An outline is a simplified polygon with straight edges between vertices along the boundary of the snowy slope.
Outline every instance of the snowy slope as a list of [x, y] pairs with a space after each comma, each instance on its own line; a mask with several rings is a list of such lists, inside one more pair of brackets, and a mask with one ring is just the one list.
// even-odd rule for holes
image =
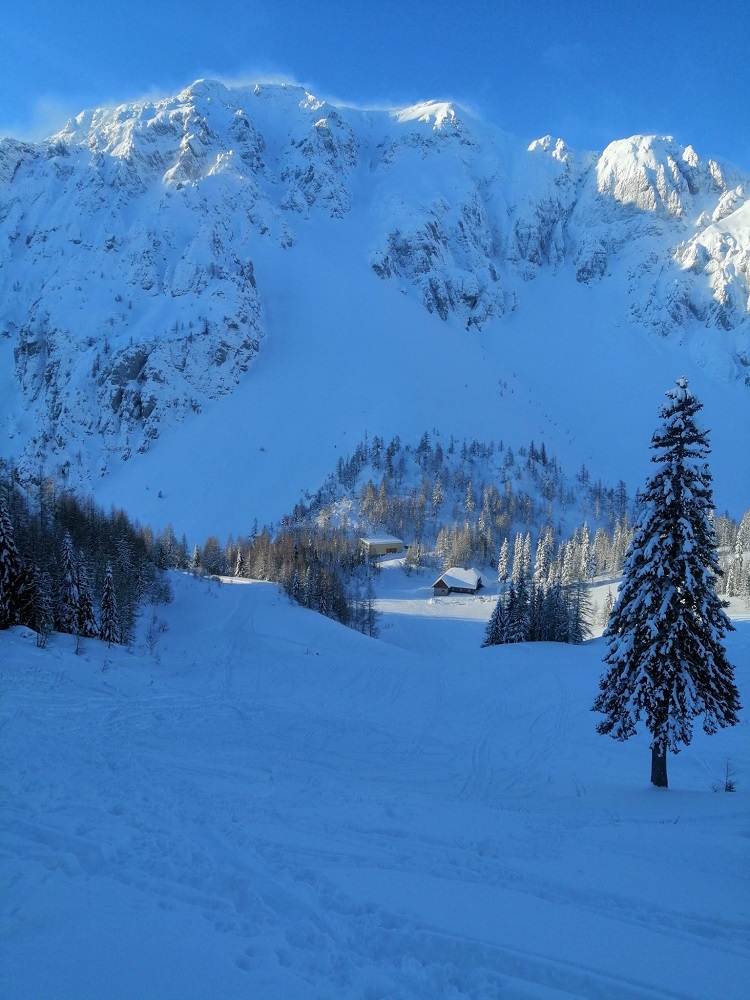
[[[418, 436], [426, 429], [527, 442], [543, 437], [562, 460], [636, 487], [642, 481], [651, 429], [663, 393], [683, 371], [707, 406], [706, 420], [714, 432], [717, 502], [739, 514], [750, 496], [750, 463], [735, 462], [733, 431], [750, 413], [748, 177], [668, 138], [638, 136], [614, 142], [600, 155], [573, 151], [549, 136], [524, 149], [513, 137], [447, 103], [428, 103], [392, 112], [333, 107], [297, 87], [269, 85], [235, 89], [201, 80], [172, 99], [84, 112], [45, 144], [0, 141], [0, 423], [4, 455], [14, 455], [27, 471], [60, 468], [71, 480], [161, 526], [169, 520], [192, 533], [245, 531], [249, 520], [279, 517], [304, 489], [314, 489], [353, 439], [370, 434]], [[596, 409], [603, 398], [618, 419], [601, 421]], [[186, 515], [183, 497], [196, 497]]]
[[[709, 739], [697, 732], [692, 746], [670, 760], [671, 790], [659, 792], [648, 786], [649, 752], [645, 735], [623, 745], [596, 734], [590, 708], [601, 669], [601, 641], [574, 647], [535, 645], [479, 649], [491, 601], [429, 599], [429, 580], [386, 569], [379, 582], [384, 639], [370, 640], [289, 603], [270, 584], [221, 585], [176, 576], [176, 602], [157, 611], [166, 624], [152, 653], [108, 648], [91, 639], [78, 657], [68, 636], [58, 636], [42, 651], [22, 628], [0, 634], [3, 787], [0, 829], [0, 993], [16, 1000], [142, 997], [146, 1000], [361, 998], [445, 1000], [680, 997], [684, 1000], [726, 1000], [743, 996], [750, 971], [747, 820], [750, 780], [746, 721]], [[747, 620], [728, 639], [743, 702], [749, 699], [750, 631]], [[735, 794], [714, 793], [728, 758], [737, 769]]]

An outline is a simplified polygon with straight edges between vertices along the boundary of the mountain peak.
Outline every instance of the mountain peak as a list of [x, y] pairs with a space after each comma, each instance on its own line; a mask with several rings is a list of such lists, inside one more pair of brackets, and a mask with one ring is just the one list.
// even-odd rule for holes
[[177, 100], [209, 100], [217, 98], [225, 99], [231, 90], [221, 81], [211, 78], [202, 78], [195, 81], [181, 92], [178, 96]]
[[699, 202], [709, 197], [717, 198], [728, 189], [723, 170], [715, 160], [702, 161], [692, 146], [683, 147], [670, 136], [635, 135], [625, 139], [617, 140], [609, 144], [600, 157], [596, 167], [598, 192], [613, 197], [616, 201], [650, 212], [655, 212], [681, 218]]
[[432, 101], [427, 101], [394, 111], [393, 116], [399, 123], [414, 122], [421, 122], [432, 125], [433, 129], [440, 129], [459, 126], [460, 122], [455, 105], [450, 102]]

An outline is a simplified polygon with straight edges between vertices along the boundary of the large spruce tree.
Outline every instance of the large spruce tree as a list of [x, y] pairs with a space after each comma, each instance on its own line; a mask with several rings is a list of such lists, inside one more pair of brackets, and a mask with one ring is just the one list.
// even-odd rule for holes
[[703, 716], [703, 729], [710, 734], [738, 722], [739, 698], [722, 640], [732, 627], [714, 587], [720, 572], [712, 523], [712, 481], [706, 460], [710, 450], [707, 433], [699, 428], [694, 419], [702, 406], [690, 392], [684, 376], [667, 395], [668, 401], [659, 413], [664, 423], [652, 437], [652, 461], [658, 466], [641, 496], [642, 513], [625, 559], [623, 580], [605, 634], [608, 645], [605, 661], [610, 667], [600, 680], [600, 692], [592, 708], [605, 716], [596, 729], [621, 741], [633, 735], [642, 717], [652, 737], [652, 783], [667, 788], [666, 751], [677, 752], [691, 741], [694, 718]]

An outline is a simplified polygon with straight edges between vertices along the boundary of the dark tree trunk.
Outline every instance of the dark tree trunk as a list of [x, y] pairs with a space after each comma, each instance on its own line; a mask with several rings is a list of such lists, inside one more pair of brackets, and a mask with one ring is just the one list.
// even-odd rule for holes
[[667, 769], [667, 761], [666, 750], [653, 745], [652, 750], [651, 781], [654, 786], [668, 788]]

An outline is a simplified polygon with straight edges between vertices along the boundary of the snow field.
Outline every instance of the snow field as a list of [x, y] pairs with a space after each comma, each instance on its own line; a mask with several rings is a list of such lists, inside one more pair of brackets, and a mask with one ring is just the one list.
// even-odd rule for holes
[[[150, 654], [143, 642], [132, 652], [88, 641], [77, 657], [71, 637], [56, 635], [44, 651], [24, 628], [0, 634], [0, 737], [2, 804], [0, 843], [0, 996], [10, 998], [312, 998], [455, 998], [668, 997], [726, 1000], [743, 996], [750, 971], [747, 817], [750, 775], [747, 721], [710, 739], [696, 731], [693, 745], [669, 760], [671, 790], [651, 789], [647, 736], [620, 745], [596, 734], [590, 709], [601, 668], [601, 639], [577, 648], [545, 644], [479, 648], [493, 601], [457, 598], [430, 600], [427, 576], [406, 578], [395, 562], [378, 579], [381, 640], [369, 640], [290, 603], [272, 584], [222, 584], [175, 575], [175, 602], [154, 612], [165, 623]], [[750, 684], [750, 625], [741, 621], [727, 641], [744, 704]], [[737, 770], [735, 794], [714, 793], [728, 758]]]

